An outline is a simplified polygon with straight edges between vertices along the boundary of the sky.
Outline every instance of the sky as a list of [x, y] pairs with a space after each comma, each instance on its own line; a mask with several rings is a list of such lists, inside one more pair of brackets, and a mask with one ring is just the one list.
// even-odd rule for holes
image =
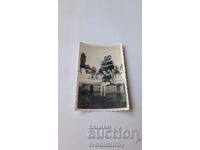
[[112, 46], [96, 46], [83, 43], [81, 43], [80, 48], [80, 54], [84, 52], [86, 55], [86, 64], [89, 65], [91, 66], [89, 67], [96, 67], [97, 71], [100, 67], [100, 63], [101, 65], [102, 60], [104, 60], [104, 56], [105, 56], [111, 55], [115, 66], [116, 64], [118, 67], [122, 64], [123, 60], [122, 52], [120, 44], [116, 44]]

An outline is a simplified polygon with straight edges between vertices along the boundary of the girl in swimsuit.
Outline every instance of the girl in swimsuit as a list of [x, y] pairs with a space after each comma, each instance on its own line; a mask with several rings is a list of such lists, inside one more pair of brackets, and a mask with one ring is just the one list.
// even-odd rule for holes
[[105, 71], [103, 71], [103, 74], [101, 88], [101, 96], [106, 96], [106, 86], [111, 84], [112, 80], [112, 75], [110, 70], [109, 68], [107, 72]]

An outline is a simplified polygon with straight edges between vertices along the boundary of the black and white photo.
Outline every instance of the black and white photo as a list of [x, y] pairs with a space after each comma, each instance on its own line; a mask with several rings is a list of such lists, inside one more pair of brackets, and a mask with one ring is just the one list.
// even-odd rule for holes
[[107, 46], [94, 45], [81, 42], [80, 44], [79, 53], [77, 83], [76, 106], [76, 110], [85, 111], [115, 111], [128, 110], [130, 109], [129, 102], [127, 84], [125, 69], [123, 49], [121, 43]]

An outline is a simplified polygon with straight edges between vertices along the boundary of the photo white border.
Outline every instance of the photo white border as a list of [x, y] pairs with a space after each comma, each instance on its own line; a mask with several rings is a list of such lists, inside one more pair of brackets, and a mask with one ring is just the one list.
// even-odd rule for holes
[[[103, 45], [91, 44], [83, 42], [80, 42], [79, 47], [79, 54], [77, 69], [76, 87], [76, 94], [75, 99], [76, 97], [75, 104], [75, 111], [79, 111], [96, 112], [107, 112], [112, 111], [110, 112], [115, 111], [128, 111], [132, 108], [130, 108], [130, 104], [128, 90], [127, 75], [125, 63], [124, 58], [124, 52], [123, 48], [122, 43], [118, 43], [109, 45]], [[80, 61], [80, 51], [82, 43], [84, 45], [99, 47], [108, 47], [119, 46], [120, 48], [120, 49], [122, 56], [122, 62], [123, 66], [124, 70], [123, 68], [123, 73], [125, 74], [124, 78], [125, 84], [124, 82], [125, 86], [126, 103], [127, 106], [124, 108], [113, 108], [97, 109], [90, 109], [78, 108], [78, 97], [79, 87], [78, 76]]]

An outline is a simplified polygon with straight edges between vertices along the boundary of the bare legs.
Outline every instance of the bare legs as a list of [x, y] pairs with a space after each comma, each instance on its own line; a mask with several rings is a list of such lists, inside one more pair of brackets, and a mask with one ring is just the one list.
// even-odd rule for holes
[[101, 96], [106, 96], [106, 86], [110, 84], [109, 82], [103, 82], [101, 85]]

